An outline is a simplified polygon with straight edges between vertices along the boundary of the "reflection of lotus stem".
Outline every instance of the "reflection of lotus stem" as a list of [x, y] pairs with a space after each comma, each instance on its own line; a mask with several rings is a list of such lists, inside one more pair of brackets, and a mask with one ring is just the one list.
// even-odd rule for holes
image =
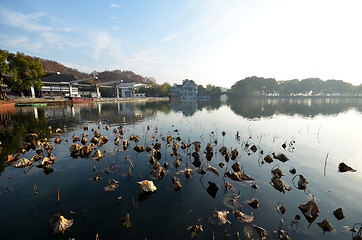
[[327, 161], [329, 154], [330, 153], [327, 153], [325, 161], [324, 170], [324, 176], [326, 176], [326, 171]]
[[60, 193], [59, 186], [57, 183], [57, 198], [58, 204], [60, 201]]

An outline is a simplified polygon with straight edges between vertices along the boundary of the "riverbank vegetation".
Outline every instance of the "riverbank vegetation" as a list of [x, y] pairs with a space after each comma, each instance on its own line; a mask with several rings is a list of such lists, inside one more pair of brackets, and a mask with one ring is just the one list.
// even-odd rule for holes
[[296, 79], [285, 81], [278, 81], [273, 78], [267, 78], [252, 76], [254, 77], [248, 77], [235, 83], [227, 92], [228, 96], [231, 98], [235, 98], [257, 96], [332, 96], [346, 96], [350, 97], [357, 96], [362, 96], [362, 84], [358, 86], [355, 86], [350, 83], [344, 82], [341, 80], [330, 80], [324, 81], [319, 78], [309, 78], [301, 80]]

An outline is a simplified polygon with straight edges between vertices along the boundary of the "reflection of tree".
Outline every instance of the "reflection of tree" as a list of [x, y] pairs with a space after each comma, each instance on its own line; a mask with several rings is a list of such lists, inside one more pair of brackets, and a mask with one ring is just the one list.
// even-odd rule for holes
[[145, 104], [140, 106], [140, 110], [145, 110], [154, 114], [155, 114], [160, 111], [166, 114], [170, 113], [170, 107], [168, 102], [146, 102]]
[[264, 117], [269, 117], [275, 114], [290, 114], [292, 115], [297, 114], [309, 117], [314, 117], [317, 115], [332, 115], [340, 113], [352, 108], [354, 108], [361, 112], [362, 106], [362, 100], [358, 99], [330, 98], [324, 98], [318, 99], [314, 98], [292, 99], [259, 98], [230, 100], [229, 99], [228, 104], [235, 113], [244, 117], [252, 119]]
[[37, 133], [40, 139], [45, 137], [50, 138], [48, 127], [52, 125], [53, 133], [57, 127], [67, 131], [72, 129], [81, 128], [86, 123], [96, 123], [101, 122], [105, 124], [120, 124], [118, 125], [131, 124], [140, 121], [147, 117], [156, 115], [158, 111], [168, 113], [170, 110], [168, 104], [163, 102], [147, 103], [124, 102], [120, 103], [84, 104], [80, 104], [72, 106], [68, 105], [64, 106], [60, 105], [43, 107], [17, 107], [16, 113], [1, 116], [4, 121], [1, 121], [0, 130], [0, 141], [2, 142], [0, 156], [0, 172], [3, 172], [7, 164], [4, 160], [8, 154], [12, 154], [19, 153], [21, 149], [20, 144], [25, 141], [27, 133]]
[[215, 99], [214, 101], [214, 99], [210, 101], [198, 101], [197, 104], [198, 110], [200, 110], [200, 111], [205, 108], [208, 111], [216, 110], [221, 107], [221, 103], [220, 98], [219, 99]]
[[5, 158], [8, 154], [14, 154], [20, 152], [21, 149], [20, 144], [26, 140], [26, 133], [37, 133], [40, 139], [47, 137], [50, 138], [48, 127], [48, 120], [41, 111], [38, 115], [38, 119], [36, 119], [33, 113], [29, 114], [25, 114], [21, 111], [17, 111], [17, 113], [13, 115], [6, 117], [11, 117], [11, 121], [6, 123], [6, 125], [1, 124], [0, 129], [0, 138], [2, 150], [0, 154], [0, 172], [4, 171], [6, 165]]

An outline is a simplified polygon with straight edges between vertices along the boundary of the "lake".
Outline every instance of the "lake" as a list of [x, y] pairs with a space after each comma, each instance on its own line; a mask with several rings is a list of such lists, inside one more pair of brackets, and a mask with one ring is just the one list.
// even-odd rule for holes
[[[263, 227], [268, 232], [267, 239], [278, 239], [277, 229], [285, 230], [291, 239], [350, 239], [357, 234], [350, 230], [355, 224], [361, 222], [362, 170], [362, 99], [251, 99], [225, 102], [187, 102], [179, 103], [159, 102], [105, 103], [36, 107], [16, 107], [16, 112], [1, 115], [0, 209], [1, 215], [0, 239], [96, 239], [97, 234], [100, 239], [224, 239], [260, 239], [255, 226]], [[25, 168], [10, 167], [4, 159], [10, 154], [20, 153], [31, 133], [37, 133], [37, 139], [46, 144], [30, 147], [19, 156], [30, 160], [37, 152], [48, 157], [44, 145], [56, 158], [53, 164], [43, 168], [40, 160]], [[96, 131], [109, 139], [107, 143], [94, 146], [93, 151], [87, 156], [81, 157], [70, 153], [70, 147], [74, 144], [82, 145], [81, 141], [73, 142], [72, 137], [87, 133], [87, 146]], [[48, 225], [56, 222], [56, 213], [73, 220], [73, 224], [62, 233], [53, 234]], [[298, 206], [310, 201], [317, 205], [320, 211], [315, 219], [307, 219]], [[152, 180], [157, 190], [152, 193], [140, 193], [138, 182]], [[228, 176], [238, 171], [236, 162], [240, 163], [241, 172], [257, 180], [235, 181]], [[153, 146], [161, 143], [159, 153], [133, 150], [136, 145]], [[275, 185], [271, 171], [279, 168], [285, 175], [275, 179], [284, 184], [282, 189]], [[324, 233], [317, 223], [327, 219], [335, 230]], [[241, 222], [232, 211], [240, 211], [253, 218], [253, 222]], [[162, 178], [152, 173], [158, 161], [166, 173]], [[346, 218], [338, 221], [332, 212], [341, 207]], [[338, 165], [343, 162], [356, 171], [339, 172]], [[298, 185], [300, 174], [308, 181], [305, 190]], [[222, 146], [235, 159], [225, 160], [225, 155], [220, 150]], [[222, 216], [228, 211], [226, 223], [222, 224], [215, 216]], [[104, 155], [97, 160], [92, 157], [97, 149]], [[257, 198], [260, 206], [251, 206], [247, 202]], [[280, 156], [285, 155], [289, 160], [273, 158], [272, 152]], [[128, 150], [123, 148], [122, 142], [130, 138]], [[180, 190], [174, 190], [174, 179], [181, 184]], [[207, 143], [212, 143], [213, 147], [206, 155]], [[264, 158], [269, 153], [273, 162], [268, 163]], [[138, 143], [131, 139], [131, 135], [140, 137]], [[232, 188], [226, 190], [225, 182], [232, 184]], [[120, 147], [113, 141], [120, 136]], [[55, 143], [57, 136], [61, 138], [61, 143]], [[203, 231], [196, 231], [201, 224]], [[354, 227], [358, 230], [362, 225], [358, 224]], [[296, 173], [289, 172], [295, 167]]]

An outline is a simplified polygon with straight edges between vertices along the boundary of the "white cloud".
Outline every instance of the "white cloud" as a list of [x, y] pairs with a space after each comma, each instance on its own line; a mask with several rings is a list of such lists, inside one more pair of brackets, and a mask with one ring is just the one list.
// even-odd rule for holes
[[112, 3], [110, 5], [111, 8], [119, 8], [120, 6], [118, 4]]

